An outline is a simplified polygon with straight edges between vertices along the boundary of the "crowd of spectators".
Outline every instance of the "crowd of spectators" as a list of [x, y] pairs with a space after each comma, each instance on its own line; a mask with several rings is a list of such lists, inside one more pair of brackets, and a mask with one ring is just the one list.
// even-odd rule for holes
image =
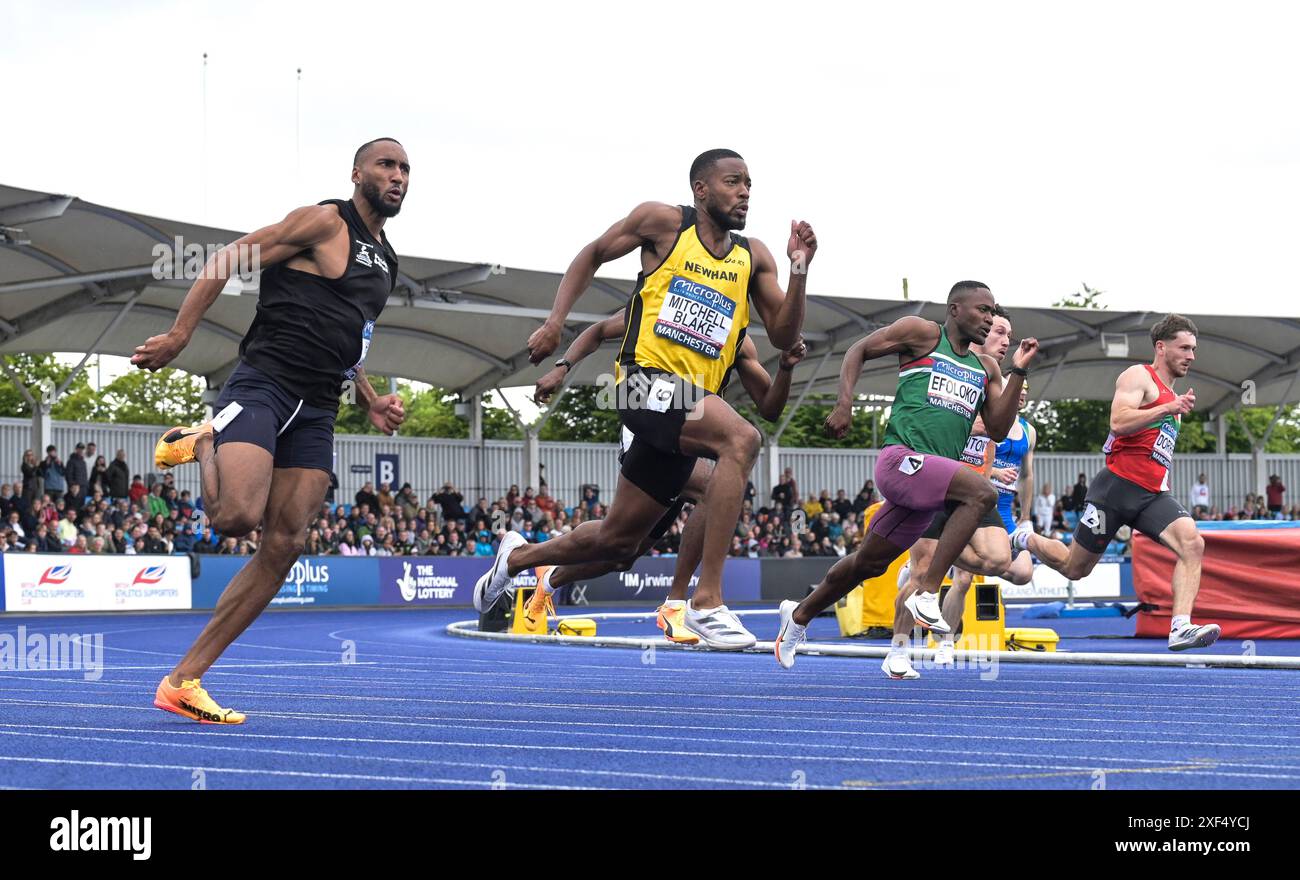
[[[176, 490], [172, 475], [131, 475], [123, 449], [109, 463], [92, 443], [78, 444], [65, 463], [52, 445], [39, 462], [31, 449], [23, 455], [21, 484], [0, 484], [0, 552], [252, 555], [261, 540], [258, 531], [239, 538], [215, 534], [202, 515], [201, 500]], [[449, 481], [423, 499], [408, 482], [395, 491], [386, 483], [366, 483], [350, 501], [335, 501], [333, 488], [307, 533], [306, 552], [311, 555], [370, 555], [492, 556], [504, 531], [520, 531], [531, 543], [549, 540], [606, 513], [599, 488], [589, 484], [573, 504], [551, 497], [544, 481], [538, 490], [516, 485], [493, 501], [483, 495], [471, 501]], [[735, 557], [840, 557], [851, 551], [864, 534], [864, 513], [881, 498], [870, 479], [850, 498], [845, 489], [803, 493], [788, 467], [767, 499], [758, 498], [750, 482], [729, 551]], [[1202, 474], [1189, 495], [1189, 508], [1197, 519], [1300, 519], [1300, 506], [1284, 504], [1285, 485], [1274, 475], [1263, 493], [1247, 495], [1242, 505], [1222, 510], [1209, 504], [1210, 492]], [[1086, 474], [1080, 474], [1078, 482], [1058, 498], [1046, 482], [1026, 510], [1040, 533], [1068, 540], [1087, 496]], [[677, 554], [690, 507], [686, 507], [652, 551], [652, 555]], [[1127, 553], [1129, 535], [1122, 532], [1110, 552]]]
[[[38, 461], [32, 449], [23, 454], [21, 483], [0, 483], [0, 552], [27, 552], [93, 554], [158, 554], [187, 553], [198, 549], [203, 532], [195, 502], [188, 491], [177, 492], [172, 475], [131, 475], [124, 450], [117, 450], [111, 463], [98, 454], [95, 443], [79, 443], [64, 462], [53, 445], [46, 448], [45, 457]], [[252, 553], [256, 546], [255, 535], [248, 541], [212, 545], [220, 552]]]

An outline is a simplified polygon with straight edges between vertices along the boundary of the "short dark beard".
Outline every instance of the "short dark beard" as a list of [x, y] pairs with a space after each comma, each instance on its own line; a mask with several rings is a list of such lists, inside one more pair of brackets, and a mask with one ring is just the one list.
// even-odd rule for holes
[[713, 208], [706, 205], [705, 210], [717, 225], [724, 231], [743, 230], [745, 226], [745, 218], [738, 221], [729, 215], [717, 211]]
[[364, 182], [361, 187], [362, 195], [374, 211], [381, 217], [388, 218], [395, 217], [401, 210], [401, 201], [395, 207], [385, 202], [378, 186], [372, 183]]

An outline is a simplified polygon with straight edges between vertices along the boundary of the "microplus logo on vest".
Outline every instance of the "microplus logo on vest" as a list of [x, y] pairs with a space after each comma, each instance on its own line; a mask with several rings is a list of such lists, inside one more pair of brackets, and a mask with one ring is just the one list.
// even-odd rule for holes
[[148, 860], [151, 855], [151, 817], [123, 817], [118, 818], [82, 816], [74, 809], [69, 817], [55, 817], [50, 824], [51, 831], [50, 848], [56, 852], [100, 851], [130, 851], [133, 859], [139, 861]]

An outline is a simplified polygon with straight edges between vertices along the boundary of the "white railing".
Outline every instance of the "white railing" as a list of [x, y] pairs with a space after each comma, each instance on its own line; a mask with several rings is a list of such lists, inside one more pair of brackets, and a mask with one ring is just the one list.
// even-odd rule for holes
[[[523, 441], [483, 441], [339, 434], [335, 446], [337, 475], [340, 481], [339, 500], [348, 501], [367, 480], [377, 483], [376, 456], [397, 454], [399, 482], [410, 482], [423, 499], [451, 480], [471, 504], [481, 495], [493, 501], [516, 483], [523, 489]], [[585, 484], [598, 485], [603, 501], [611, 499], [617, 480], [617, 445], [609, 444], [541, 442], [541, 461], [551, 494], [570, 505], [578, 500]], [[780, 448], [779, 468], [792, 467], [801, 493], [843, 489], [852, 497], [873, 474], [876, 450], [810, 449]], [[65, 461], [77, 442], [97, 442], [98, 452], [111, 461], [118, 448], [124, 449], [131, 474], [151, 472], [153, 448], [160, 433], [169, 426], [145, 426], [55, 421], [52, 425], [52, 441]], [[1170, 489], [1185, 505], [1196, 475], [1206, 473], [1215, 506], [1241, 505], [1246, 494], [1264, 489], [1253, 485], [1252, 457], [1248, 454], [1176, 456]], [[1089, 482], [1104, 463], [1101, 453], [1044, 453], [1036, 456], [1036, 483], [1050, 482], [1058, 497], [1084, 473]], [[0, 482], [21, 481], [21, 455], [30, 442], [30, 420], [3, 417], [0, 421]], [[1287, 505], [1300, 501], [1300, 454], [1265, 455], [1266, 472], [1279, 474], [1287, 488]], [[770, 493], [765, 447], [752, 476], [759, 498], [766, 499]], [[199, 495], [197, 468], [184, 466], [176, 471], [178, 488]]]

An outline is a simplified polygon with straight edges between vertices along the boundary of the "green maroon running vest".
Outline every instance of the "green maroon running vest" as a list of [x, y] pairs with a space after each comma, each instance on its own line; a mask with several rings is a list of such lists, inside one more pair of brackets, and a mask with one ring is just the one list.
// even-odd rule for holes
[[884, 446], [900, 444], [920, 453], [931, 454], [957, 460], [965, 447], [974, 421], [984, 403], [987, 374], [977, 355], [969, 351], [964, 355], [957, 355], [950, 344], [944, 326], [940, 325], [941, 332], [938, 344], [930, 353], [901, 365], [891, 415], [883, 441]]

